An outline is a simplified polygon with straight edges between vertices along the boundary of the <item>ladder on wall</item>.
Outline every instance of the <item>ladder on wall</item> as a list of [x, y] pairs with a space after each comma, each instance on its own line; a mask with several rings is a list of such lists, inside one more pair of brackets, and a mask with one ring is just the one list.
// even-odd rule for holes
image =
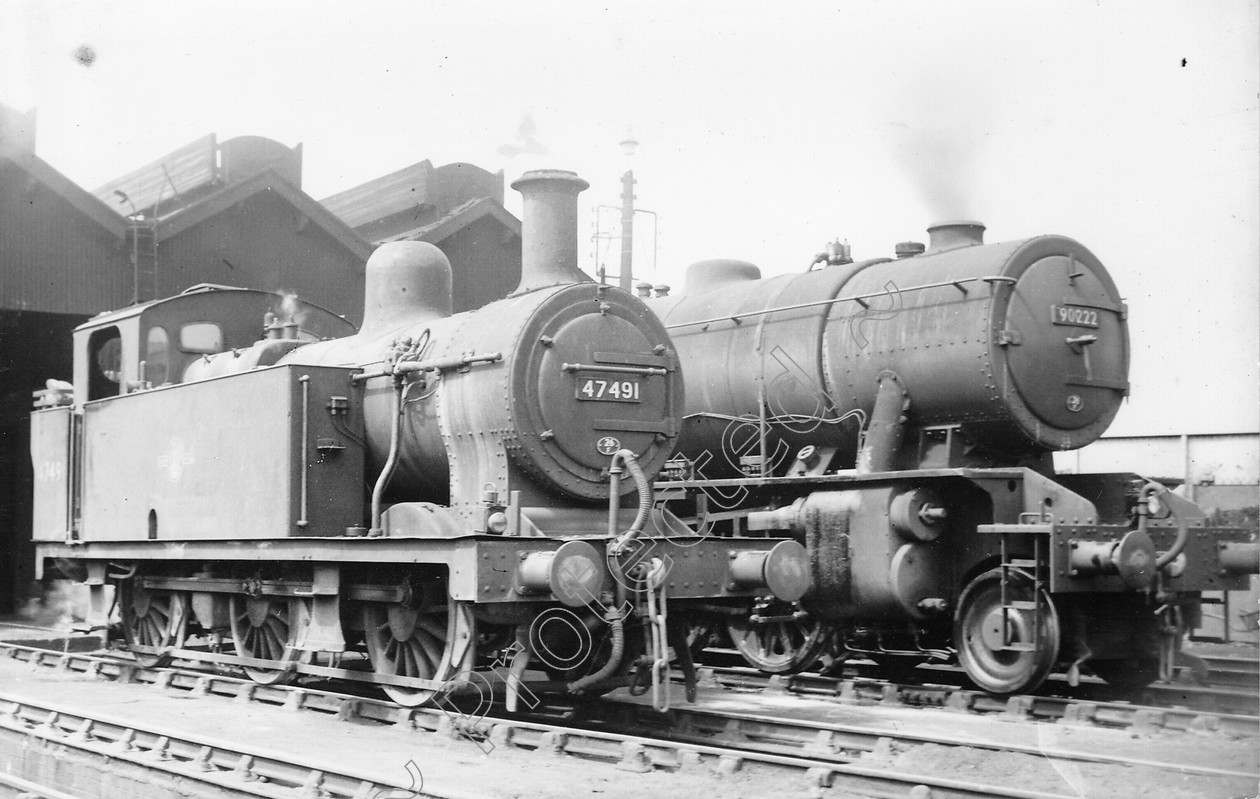
[[131, 242], [131, 261], [133, 269], [133, 301], [137, 303], [149, 301], [157, 298], [157, 220], [143, 215], [130, 217], [128, 232]]

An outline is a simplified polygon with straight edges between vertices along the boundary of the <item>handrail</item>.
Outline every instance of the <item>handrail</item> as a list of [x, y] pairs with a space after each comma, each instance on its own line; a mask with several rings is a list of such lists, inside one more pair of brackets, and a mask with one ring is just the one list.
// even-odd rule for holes
[[870, 306], [863, 300], [915, 291], [952, 286], [959, 289], [964, 295], [968, 293], [963, 284], [972, 282], [983, 281], [991, 283], [1005, 282], [1014, 283], [1016, 279], [1000, 276], [979, 276], [903, 288], [898, 288], [866, 294], [833, 298], [829, 299], [727, 315], [707, 319], [677, 323], [665, 326], [667, 330], [671, 330], [691, 326], [703, 325], [721, 321], [732, 321], [738, 324], [742, 319], [775, 313], [820, 306], [846, 301], [855, 301], [865, 309]]

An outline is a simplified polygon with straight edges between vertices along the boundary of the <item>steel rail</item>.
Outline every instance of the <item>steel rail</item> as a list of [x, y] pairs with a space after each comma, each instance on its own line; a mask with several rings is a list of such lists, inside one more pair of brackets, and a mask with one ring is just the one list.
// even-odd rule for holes
[[[570, 724], [492, 715], [458, 718], [445, 709], [399, 707], [388, 702], [292, 686], [264, 686], [236, 678], [139, 667], [100, 656], [52, 653], [59, 668], [72, 668], [75, 663], [96, 665], [84, 671], [107, 678], [112, 670], [119, 678], [153, 677], [155, 687], [172, 688], [189, 686], [198, 695], [217, 695], [241, 701], [272, 699], [266, 704], [282, 704], [286, 710], [334, 711], [340, 719], [373, 719], [408, 729], [461, 734], [470, 740], [534, 750], [547, 754], [566, 754], [616, 763], [621, 770], [645, 771], [657, 768], [680, 770], [712, 764], [719, 773], [733, 773], [750, 763], [802, 773], [809, 784], [826, 788], [842, 777], [844, 790], [905, 793], [921, 785], [929, 788], [933, 799], [1064, 799], [1065, 794], [1031, 791], [857, 765], [824, 754], [754, 751], [744, 747], [672, 742], [651, 737], [577, 727]], [[89, 733], [125, 741], [141, 750], [139, 763], [148, 766], [174, 765], [179, 762], [214, 763], [221, 768], [234, 768], [231, 755], [206, 757], [205, 746], [234, 746], [205, 737], [176, 745], [177, 738], [154, 732], [128, 739], [125, 732], [107, 733], [128, 723], [114, 719], [95, 719]], [[0, 693], [0, 729], [5, 726], [4, 704], [18, 702], [31, 709], [26, 719], [69, 735], [83, 730], [87, 716], [79, 711], [38, 705]], [[298, 787], [311, 784], [311, 776], [302, 784], [293, 768], [319, 769], [312, 764], [297, 764], [288, 755], [251, 751], [247, 756], [255, 757], [250, 772], [261, 776], [268, 766], [275, 768], [273, 780]], [[336, 796], [365, 796], [361, 782], [355, 782], [356, 793], [342, 793], [329, 772], [318, 770], [318, 788]], [[460, 793], [436, 787], [426, 779], [425, 795], [463, 797]], [[172, 762], [142, 756], [160, 745]], [[30, 658], [33, 665], [51, 666], [42, 655]], [[351, 779], [370, 780], [362, 775], [350, 775]], [[281, 702], [275, 701], [278, 694], [287, 697]]]
[[19, 792], [18, 796], [45, 799], [82, 799], [49, 786], [24, 779], [11, 774], [0, 772], [0, 786], [11, 788]]
[[[838, 699], [843, 702], [938, 707], [960, 711], [1047, 719], [1081, 725], [1204, 732], [1218, 731], [1230, 735], [1260, 737], [1260, 717], [1176, 706], [1134, 704], [1130, 702], [1093, 701], [1090, 697], [1032, 696], [1001, 698], [947, 684], [900, 684], [869, 678], [826, 677], [811, 673], [791, 675], [766, 675], [750, 667], [702, 667], [700, 674], [712, 684], [723, 683], [737, 687]], [[56, 658], [63, 668], [73, 668], [74, 662], [85, 664], [78, 670], [99, 673], [104, 666], [113, 663], [111, 675], [127, 681], [182, 681], [189, 690], [197, 679], [209, 677], [203, 672], [172, 669], [145, 669], [120, 656], [43, 650], [0, 641], [0, 651], [8, 650], [11, 658], [34, 661]], [[303, 665], [297, 670], [308, 675], [368, 685], [386, 682], [371, 673], [327, 667]], [[269, 662], [217, 654], [208, 662], [224, 665], [264, 665]], [[265, 689], [248, 679], [215, 675], [212, 680], [243, 684], [251, 689]], [[416, 678], [403, 678], [420, 686], [441, 689], [450, 685]], [[286, 701], [285, 687], [275, 686], [277, 704]], [[552, 683], [530, 683], [536, 688], [553, 689]], [[183, 649], [179, 653], [191, 656], [205, 654]], [[334, 697], [348, 696], [334, 692], [324, 692]]]
[[[1205, 685], [1180, 680], [1169, 683], [1154, 683], [1136, 692], [1128, 693], [1104, 682], [1087, 679], [1072, 687], [1064, 674], [1053, 674], [1042, 688], [1037, 701], [1085, 701], [1107, 706], [1133, 707], [1132, 697], [1141, 694], [1155, 700], [1166, 698], [1166, 703], [1152, 704], [1148, 701], [1136, 703], [1151, 710], [1170, 710], [1184, 714], [1193, 709], [1209, 714], [1253, 719], [1260, 715], [1260, 674], [1247, 678], [1231, 677], [1228, 672], [1212, 670], [1208, 676], [1217, 683]], [[844, 663], [845, 676], [824, 677], [811, 671], [785, 677], [790, 683], [790, 690], [797, 693], [834, 693], [843, 679], [885, 683], [879, 665], [855, 658]], [[968, 682], [962, 669], [956, 665], [933, 663], [920, 665], [918, 673], [928, 686], [900, 684], [900, 689], [908, 691], [948, 687], [966, 691]], [[706, 649], [702, 659], [705, 666], [734, 675], [747, 675], [751, 681], [765, 681], [767, 676], [746, 664], [746, 660], [732, 649]], [[1242, 675], [1242, 666], [1234, 675]], [[1213, 658], [1203, 658], [1211, 665]], [[975, 690], [977, 696], [988, 696]]]
[[[472, 740], [618, 761], [622, 769], [643, 770], [654, 767], [682, 768], [701, 757], [718, 760], [720, 768], [747, 761], [804, 771], [814, 785], [827, 786], [835, 776], [868, 779], [879, 773], [886, 784], [935, 786], [933, 796], [980, 796], [996, 794], [957, 792], [975, 785], [925, 779], [922, 775], [899, 775], [880, 769], [854, 765], [852, 753], [878, 750], [884, 739], [1013, 752], [1068, 761], [1152, 767], [1208, 777], [1251, 778], [1252, 774], [1187, 765], [1178, 765], [1076, 751], [994, 743], [965, 738], [872, 730], [851, 725], [707, 710], [699, 707], [676, 708], [673, 715], [679, 729], [648, 731], [657, 737], [627, 734], [616, 720], [574, 725], [572, 718], [559, 723], [532, 715], [457, 717], [445, 708], [404, 709], [384, 701], [295, 686], [261, 686], [245, 680], [169, 669], [138, 669], [127, 663], [97, 656], [56, 655], [57, 664], [70, 669], [77, 662], [96, 666], [84, 669], [98, 674], [113, 666], [121, 680], [148, 676], [158, 687], [186, 689], [197, 695], [208, 695], [336, 714], [338, 718], [358, 718], [431, 731], [456, 730]], [[640, 729], [643, 706], [629, 702], [604, 702], [623, 716], [629, 714]], [[1067, 713], [1067, 721], [1100, 723], [1104, 713]], [[1012, 707], [1031, 719], [1027, 702], [1008, 703], [1003, 710], [1010, 717]], [[716, 747], [712, 742], [724, 736], [739, 739]], [[36, 654], [31, 659], [38, 664], [49, 658]], [[1005, 787], [997, 795], [1015, 796]], [[1191, 729], [1213, 729], [1202, 724]]]
[[[334, 797], [360, 798], [375, 794], [379, 789], [408, 791], [407, 785], [345, 769], [330, 770], [327, 766], [303, 759], [292, 754], [254, 746], [248, 747], [212, 736], [175, 733], [141, 726], [135, 722], [103, 713], [91, 712], [41, 700], [37, 701], [0, 691], [0, 730], [39, 737], [65, 747], [123, 760], [145, 768], [163, 771], [189, 779], [263, 797], [274, 797], [274, 790], [255, 790], [250, 784], [262, 777], [265, 783], [258, 788], [280, 784], [318, 796], [322, 792]], [[423, 790], [425, 795], [453, 799], [485, 799], [482, 795], [426, 781]]]
[[[743, 735], [756, 740], [795, 748], [804, 747], [837, 751], [857, 748], [874, 750], [880, 739], [888, 738], [914, 744], [929, 744], [1016, 753], [1065, 761], [1148, 767], [1197, 775], [1230, 778], [1254, 778], [1256, 774], [1222, 769], [1178, 764], [1091, 752], [1009, 743], [998, 743], [962, 737], [899, 731], [892, 733], [853, 725], [708, 709], [700, 707], [675, 708], [688, 722], [681, 734], [673, 730], [665, 731], [671, 737], [713, 739], [713, 735]], [[626, 708], [643, 709], [642, 704], [618, 703]], [[632, 716], [637, 719], [642, 713], [636, 713]]]
[[1199, 655], [1194, 655], [1205, 663], [1208, 668], [1208, 679], [1210, 684], [1248, 689], [1253, 693], [1260, 692], [1260, 658], [1217, 655]]
[[1260, 716], [1188, 708], [1183, 706], [1147, 705], [1057, 696], [1023, 695], [1001, 698], [976, 690], [965, 689], [946, 684], [908, 685], [868, 678], [840, 678], [808, 673], [793, 675], [766, 675], [750, 667], [702, 667], [701, 673], [720, 683], [740, 687], [836, 699], [853, 703], [874, 703], [942, 707], [955, 710], [1042, 718], [1076, 724], [1199, 732], [1216, 731], [1235, 736], [1260, 737]]

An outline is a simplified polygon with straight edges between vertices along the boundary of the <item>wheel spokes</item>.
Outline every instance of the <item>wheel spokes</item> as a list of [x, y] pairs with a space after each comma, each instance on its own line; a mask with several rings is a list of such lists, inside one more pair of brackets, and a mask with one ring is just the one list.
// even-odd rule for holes
[[230, 599], [230, 616], [233, 639], [238, 655], [259, 660], [275, 662], [276, 668], [248, 666], [243, 667], [250, 678], [262, 684], [281, 684], [291, 680], [296, 673], [286, 668], [301, 630], [292, 622], [294, 614], [289, 600], [264, 596], [258, 597], [232, 595]]
[[[125, 638], [129, 645], [164, 649], [182, 646], [187, 630], [186, 596], [181, 593], [157, 593], [128, 581], [121, 586], [123, 595], [120, 601]], [[133, 652], [137, 662], [147, 667], [156, 667], [170, 663], [171, 654]]]
[[810, 616], [800, 616], [802, 612], [798, 603], [788, 603], [777, 600], [764, 600], [757, 603], [753, 615], [758, 616], [758, 622], [744, 616], [732, 616], [728, 622], [728, 631], [735, 646], [750, 665], [770, 673], [795, 673], [813, 664], [826, 644], [828, 631], [822, 623]]
[[[456, 657], [451, 630], [468, 631], [458, 640], [475, 641], [475, 623], [467, 605], [444, 603], [412, 608], [382, 603], [364, 604], [364, 629], [369, 655], [375, 672], [383, 676], [415, 678], [439, 681], [448, 679], [456, 672], [463, 657]], [[383, 690], [394, 700], [406, 706], [419, 706], [432, 700], [437, 692], [429, 689], [382, 685]]]

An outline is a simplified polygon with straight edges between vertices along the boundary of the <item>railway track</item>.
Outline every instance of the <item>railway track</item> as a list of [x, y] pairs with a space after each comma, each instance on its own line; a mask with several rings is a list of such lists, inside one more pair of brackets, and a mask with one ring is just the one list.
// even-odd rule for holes
[[[301, 686], [260, 686], [245, 680], [182, 669], [143, 669], [120, 658], [95, 655], [53, 654], [9, 646], [9, 658], [113, 680], [149, 683], [161, 689], [186, 691], [189, 696], [216, 697], [334, 715], [338, 718], [464, 737], [486, 750], [504, 746], [550, 755], [569, 755], [613, 763], [621, 770], [695, 772], [706, 768], [721, 775], [748, 769], [787, 771], [819, 790], [838, 783], [851, 792], [885, 792], [938, 797], [1046, 797], [1063, 795], [903, 772], [870, 763], [887, 760], [890, 753], [914, 746], [964, 747], [1051, 760], [1076, 766], [1099, 765], [1168, 769], [1206, 779], [1254, 779], [1254, 775], [1230, 769], [1211, 768], [1047, 746], [1043, 740], [1020, 745], [1009, 740], [987, 742], [974, 736], [891, 731], [811, 718], [792, 718], [767, 712], [729, 711], [688, 705], [674, 709], [666, 718], [631, 700], [595, 702], [575, 710], [511, 715], [467, 710], [467, 701], [435, 709], [404, 709], [385, 701]], [[1165, 716], [1146, 718], [1152, 729], [1211, 731], [1260, 736], [1260, 730], [1241, 721], [1199, 716], [1197, 721]], [[1079, 709], [1062, 713], [1057, 719], [1070, 724], [1115, 726], [1107, 708]], [[1033, 707], [1007, 707], [1000, 712], [1011, 721], [1040, 718]], [[967, 711], [990, 712], [974, 704]], [[881, 697], [885, 710], [893, 706]]]
[[13, 775], [0, 772], [0, 799], [80, 799], [43, 783], [24, 779]]
[[[0, 736], [34, 738], [36, 749], [45, 749], [47, 757], [84, 763], [109, 763], [108, 776], [119, 787], [132, 781], [153, 782], [147, 772], [157, 772], [188, 787], [189, 795], [274, 798], [299, 796], [367, 799], [385, 792], [406, 792], [411, 786], [295, 758], [292, 754], [242, 746], [238, 743], [211, 736], [180, 734], [165, 728], [40, 700], [34, 701], [0, 691]], [[77, 794], [7, 774], [3, 782], [32, 796], [67, 799]], [[478, 795], [446, 786], [425, 785], [425, 795], [450, 799], [473, 799]]]
[[[1073, 701], [1120, 705], [1140, 705], [1246, 716], [1260, 716], [1260, 661], [1245, 657], [1201, 656], [1206, 669], [1200, 682], [1188, 666], [1179, 668], [1173, 681], [1166, 683], [1156, 682], [1137, 692], [1123, 690], [1092, 677], [1084, 677], [1074, 686], [1063, 673], [1055, 673], [1050, 676], [1035, 699]], [[920, 693], [919, 688], [933, 689], [946, 686], [962, 691], [971, 689], [971, 684], [959, 666], [943, 664], [924, 664], [910, 671], [911, 676], [898, 681], [887, 680], [880, 665], [866, 660], [847, 660], [838, 676], [823, 676], [811, 671], [783, 677], [793, 691], [817, 693], [841, 693], [849, 690], [843, 683], [850, 682], [868, 694], [873, 686], [893, 685], [903, 692]], [[733, 650], [705, 649], [703, 662], [717, 674], [726, 675], [732, 685], [745, 679], [748, 687], [756, 687], [770, 678], [751, 667]], [[982, 692], [971, 690], [977, 696], [984, 697]]]
[[1233, 686], [1260, 693], [1260, 658], [1219, 655], [1200, 655], [1201, 658], [1208, 667], [1208, 682], [1214, 685]]
[[880, 680], [836, 678], [807, 673], [787, 676], [767, 675], [747, 667], [705, 667], [702, 678], [713, 683], [739, 690], [834, 698], [847, 704], [892, 706], [935, 707], [964, 712], [1001, 715], [1010, 718], [1133, 729], [1137, 733], [1159, 729], [1171, 731], [1218, 732], [1238, 736], [1260, 736], [1260, 716], [1199, 710], [1180, 706], [1138, 705], [1126, 702], [1091, 701], [1072, 697], [1023, 695], [1006, 698], [994, 697], [983, 692], [936, 684], [898, 684]]

